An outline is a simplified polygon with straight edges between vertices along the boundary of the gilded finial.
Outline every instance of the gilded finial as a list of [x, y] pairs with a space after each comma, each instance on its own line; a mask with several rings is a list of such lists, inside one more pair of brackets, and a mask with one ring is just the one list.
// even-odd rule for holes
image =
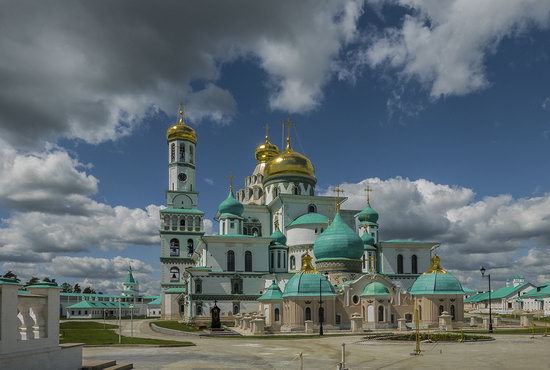
[[344, 190], [338, 186], [337, 186], [331, 190], [335, 193], [336, 193], [335, 204], [336, 213], [340, 211], [340, 207], [342, 203], [339, 199], [340, 198], [340, 194], [344, 194]]
[[184, 111], [184, 107], [183, 103], [180, 102], [178, 112], [178, 123], [181, 124], [185, 124], [184, 120], [184, 116], [185, 112]]
[[367, 184], [366, 188], [364, 190], [366, 194], [367, 199], [367, 203], [370, 207], [370, 192], [374, 191], [373, 190], [370, 186], [370, 185]]
[[431, 260], [431, 264], [429, 268], [426, 272], [427, 273], [447, 273], [447, 272], [441, 265], [440, 258], [438, 255], [434, 255]]
[[265, 138], [266, 142], [268, 141], [269, 133], [269, 125], [267, 122], [264, 127], [265, 129]]
[[274, 221], [274, 224], [275, 230], [279, 230], [279, 220], [277, 216]]
[[286, 126], [287, 130], [287, 135], [286, 146], [285, 150], [287, 151], [291, 151], [292, 150], [291, 145], [291, 129], [294, 125], [291, 121], [290, 116], [289, 116], [286, 122], [282, 123]]
[[309, 255], [309, 251], [308, 249], [304, 255], [302, 255], [302, 261], [301, 272], [307, 273], [310, 274], [318, 272], [315, 269], [312, 264], [312, 260], [313, 258]]
[[232, 174], [230, 175], [229, 176], [229, 189], [232, 194], [233, 191], [233, 180], [234, 176]]

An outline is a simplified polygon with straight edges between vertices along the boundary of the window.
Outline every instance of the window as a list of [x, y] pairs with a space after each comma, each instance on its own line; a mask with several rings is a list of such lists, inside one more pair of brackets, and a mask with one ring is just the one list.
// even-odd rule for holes
[[277, 268], [281, 268], [281, 251], [277, 251]]
[[403, 274], [403, 257], [400, 253], [397, 257], [397, 273], [399, 274]]
[[283, 268], [285, 269], [287, 268], [286, 264], [287, 260], [287, 256], [285, 251], [281, 252], [283, 253]]
[[295, 186], [293, 188], [293, 194], [295, 195], [299, 195], [299, 188]]
[[183, 143], [181, 143], [179, 149], [180, 157], [180, 161], [185, 161], [185, 144]]
[[455, 306], [453, 305], [451, 305], [450, 308], [452, 319], [454, 322], [455, 320]]
[[186, 223], [184, 218], [180, 220], [180, 230], [183, 230], [185, 227]]
[[246, 251], [245, 254], [245, 271], [247, 272], [251, 272], [252, 270], [252, 252], [250, 251]]
[[417, 274], [418, 272], [417, 257], [416, 255], [412, 255], [411, 260], [411, 270], [413, 274]]
[[199, 216], [196, 216], [195, 219], [195, 231], [200, 231], [201, 229], [201, 220]]
[[274, 188], [273, 192], [273, 196], [274, 198], [278, 196], [279, 192], [279, 189], [278, 188]]
[[384, 306], [381, 306], [381, 304], [378, 308], [378, 320], [379, 322], [383, 322], [384, 320]]
[[280, 313], [279, 308], [275, 308], [274, 311], [274, 321], [278, 322], [279, 320], [280, 322]]
[[290, 269], [294, 270], [296, 267], [296, 261], [295, 256], [291, 256], [290, 259]]
[[230, 222], [230, 228], [233, 229], [234, 227], [234, 222]]
[[179, 240], [174, 238], [170, 240], [170, 256], [174, 257], [175, 256], [179, 256], [180, 252], [179, 245]]
[[418, 308], [418, 312], [419, 320], [422, 320], [422, 306], [419, 305]]
[[336, 325], [340, 325], [341, 323], [341, 315], [337, 314], [335, 317], [335, 323]]
[[180, 271], [178, 267], [172, 267], [170, 270], [170, 281], [173, 282], [179, 282], [179, 275]]
[[203, 315], [202, 305], [203, 304], [199, 302], [197, 303], [196, 304], [196, 315]]
[[202, 281], [200, 279], [196, 279], [195, 282], [195, 293], [200, 294], [202, 293]]
[[175, 143], [172, 143], [171, 145], [170, 154], [171, 152], [170, 156], [171, 162], [174, 162], [175, 160]]
[[189, 147], [189, 158], [190, 156], [189, 161], [190, 163], [194, 163], [194, 148], [191, 144]]
[[240, 310], [240, 308], [239, 304], [234, 304], [233, 307], [233, 315], [239, 314]]
[[315, 205], [313, 204], [309, 204], [308, 207], [308, 213], [313, 213], [317, 212], [317, 209]]
[[231, 250], [227, 252], [227, 271], [235, 271], [235, 255], [234, 251]]
[[231, 294], [242, 294], [243, 292], [243, 282], [241, 277], [237, 275], [231, 279]]
[[193, 239], [188, 239], [187, 242], [187, 253], [188, 257], [191, 257], [193, 255], [194, 251], [194, 246]]
[[252, 228], [252, 232], [251, 230], [252, 235], [256, 237], [259, 236], [259, 230], [256, 228]]
[[353, 295], [352, 297], [352, 301], [354, 304], [358, 304], [360, 299], [359, 300], [359, 296], [357, 295]]
[[274, 267], [274, 259], [275, 261], [274, 254], [276, 252], [272, 251], [271, 250], [270, 257], [270, 266], [272, 270]]
[[305, 312], [305, 318], [306, 322], [307, 320], [311, 321], [312, 317], [311, 316], [311, 309], [310, 307], [306, 307]]
[[440, 305], [439, 308], [439, 316], [443, 314], [444, 310], [444, 306], [442, 305]]
[[363, 253], [362, 262], [362, 266], [364, 270], [366, 267], [366, 257]]

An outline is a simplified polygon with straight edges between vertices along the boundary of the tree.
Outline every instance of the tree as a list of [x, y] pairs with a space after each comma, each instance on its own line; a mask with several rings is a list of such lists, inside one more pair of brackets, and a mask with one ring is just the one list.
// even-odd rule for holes
[[64, 282], [61, 286], [63, 294], [64, 293], [71, 293], [73, 292], [73, 288], [72, 285], [66, 282]]
[[97, 292], [89, 286], [88, 285], [85, 289], [84, 287], [83, 293], [86, 294], [94, 294]]
[[51, 282], [51, 280], [47, 277], [43, 277], [45, 278], [41, 281], [46, 282]]
[[34, 276], [25, 284], [25, 286], [29, 286], [37, 283], [40, 282], [39, 278], [38, 278]]
[[76, 293], [81, 293], [81, 289], [78, 283], [74, 285], [73, 292]]
[[9, 270], [2, 276], [5, 278], [13, 279], [17, 279], [17, 276], [10, 270]]

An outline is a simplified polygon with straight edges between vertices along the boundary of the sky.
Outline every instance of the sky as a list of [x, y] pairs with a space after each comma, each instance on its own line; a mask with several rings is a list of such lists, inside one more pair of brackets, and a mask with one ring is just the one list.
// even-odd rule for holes
[[175, 122], [178, 103], [184, 102], [187, 122], [197, 130], [197, 184], [200, 208], [207, 214], [206, 228], [211, 232], [218, 227], [213, 218], [218, 204], [225, 198], [231, 173], [239, 186], [255, 167], [254, 148], [263, 140], [265, 124], [269, 124], [272, 141], [281, 145], [283, 120], [292, 118], [294, 148], [310, 157], [316, 169], [318, 194], [331, 194], [331, 188], [341, 184], [348, 199], [343, 208], [360, 209], [365, 205], [364, 187], [372, 186], [372, 204], [380, 214], [381, 239], [404, 238], [439, 241], [442, 263], [470, 288], [484, 288], [479, 269], [484, 264], [499, 287], [512, 275], [521, 274], [535, 284], [550, 279], [550, 43], [550, 2], [543, 0], [460, 0], [272, 1], [123, 1], [112, 2], [0, 0], [0, 272], [14, 271], [21, 279], [46, 276], [112, 293], [117, 290], [130, 263], [145, 292], [159, 293], [159, 209], [164, 204], [167, 185], [166, 129]]

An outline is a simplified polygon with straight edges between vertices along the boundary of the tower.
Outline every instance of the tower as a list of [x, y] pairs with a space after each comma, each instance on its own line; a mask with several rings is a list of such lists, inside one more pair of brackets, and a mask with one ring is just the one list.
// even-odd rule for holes
[[177, 319], [183, 316], [184, 310], [183, 294], [186, 288], [185, 268], [194, 265], [197, 257], [195, 252], [197, 244], [204, 233], [203, 224], [204, 213], [198, 209], [198, 195], [196, 191], [195, 158], [197, 137], [195, 132], [185, 121], [183, 107], [179, 106], [178, 121], [167, 130], [168, 156], [168, 189], [166, 193], [166, 208], [160, 211], [161, 219], [160, 235], [161, 239], [161, 285], [163, 296], [161, 312], [163, 318], [172, 319]]

